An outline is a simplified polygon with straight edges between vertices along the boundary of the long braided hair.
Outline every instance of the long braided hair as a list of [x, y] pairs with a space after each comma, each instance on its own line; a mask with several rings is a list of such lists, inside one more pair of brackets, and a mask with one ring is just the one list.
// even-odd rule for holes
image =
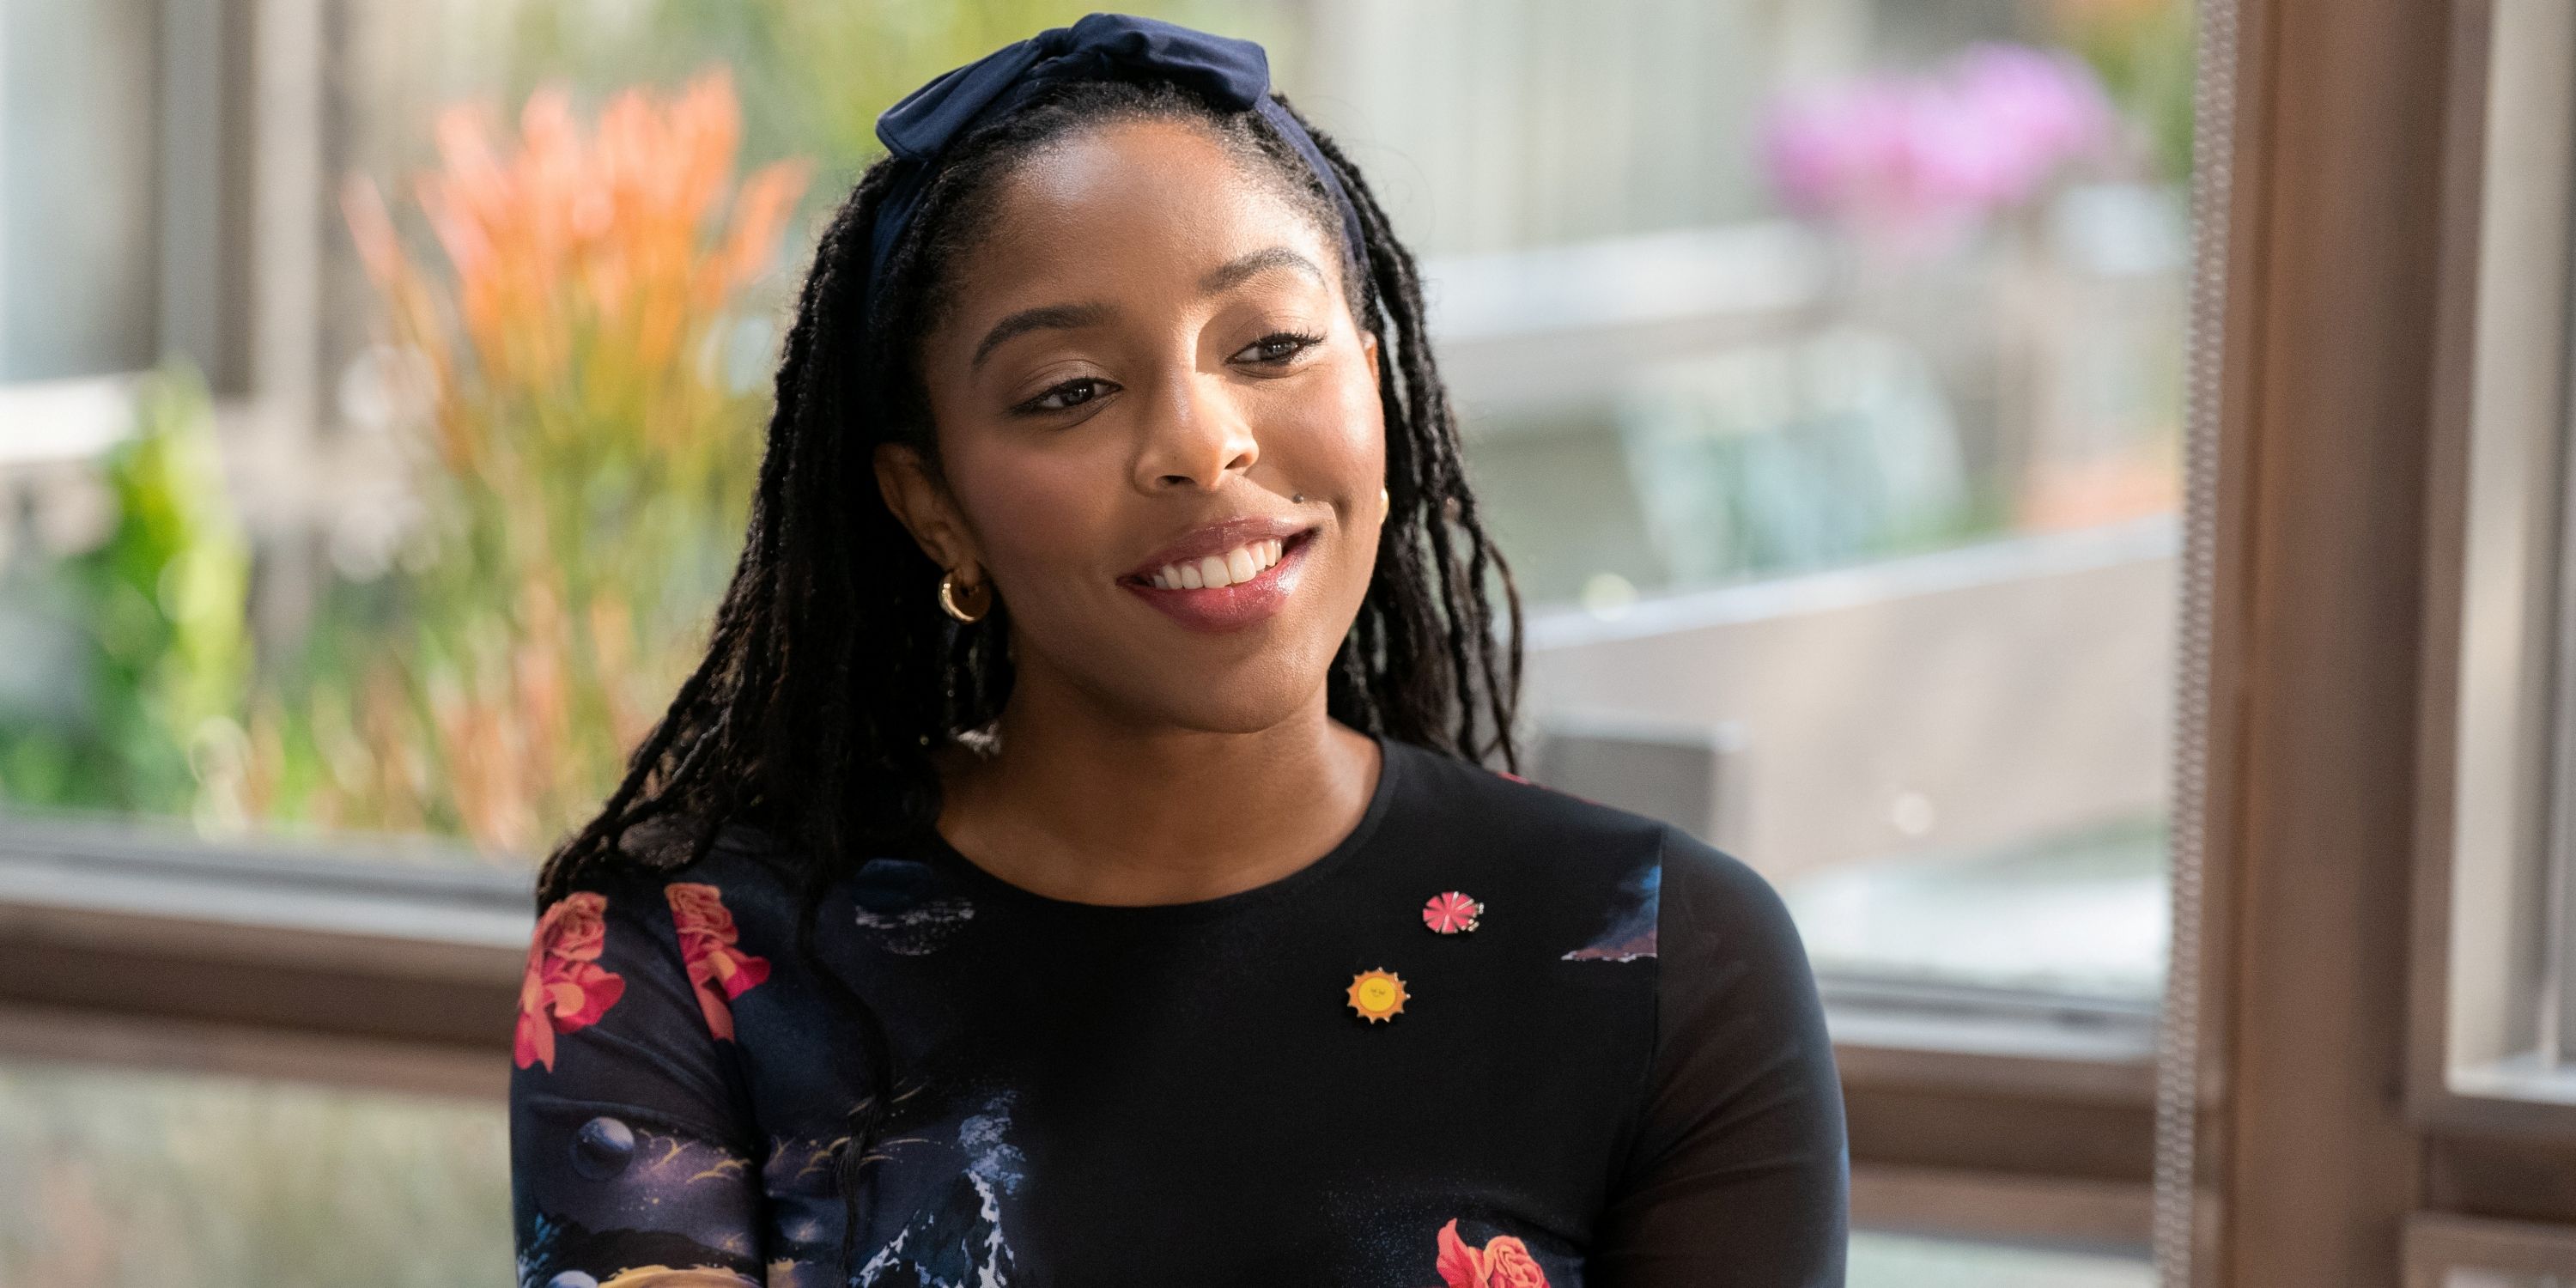
[[[816, 916], [827, 889], [876, 855], [910, 852], [933, 835], [942, 793], [933, 754], [995, 722], [1012, 688], [1006, 605], [969, 627], [951, 622], [934, 602], [939, 571], [883, 503], [872, 468], [879, 443], [908, 443], [936, 468], [936, 444], [914, 347], [933, 322], [947, 271], [974, 246], [987, 196], [1022, 160], [1072, 131], [1123, 119], [1181, 119], [1204, 127], [1294, 198], [1335, 246], [1343, 246], [1338, 211], [1313, 170], [1257, 112], [1225, 110], [1171, 84], [1097, 81], [1061, 85], [956, 142], [869, 292], [870, 229], [893, 174], [884, 160], [868, 169], [820, 236], [776, 374], [775, 403], [740, 561], [715, 614], [707, 655], [630, 758], [625, 776], [596, 817], [549, 854], [535, 882], [541, 912], [603, 867], [671, 872], [700, 860], [729, 826], [744, 825], [779, 841], [800, 884], [796, 953], [854, 1021], [862, 1098], [850, 1107], [834, 1170], [847, 1217], [840, 1250], [844, 1280], [856, 1254], [863, 1175], [901, 1094], [885, 1027], [875, 1011], [816, 951]], [[1504, 561], [1483, 529], [1462, 463], [1458, 431], [1429, 345], [1417, 267], [1358, 171], [1327, 135], [1307, 128], [1360, 215], [1367, 264], [1342, 263], [1357, 318], [1379, 336], [1389, 506], [1369, 590], [1327, 678], [1329, 714], [1350, 726], [1458, 756], [1518, 768], [1514, 724], [1521, 673], [1521, 608]]]

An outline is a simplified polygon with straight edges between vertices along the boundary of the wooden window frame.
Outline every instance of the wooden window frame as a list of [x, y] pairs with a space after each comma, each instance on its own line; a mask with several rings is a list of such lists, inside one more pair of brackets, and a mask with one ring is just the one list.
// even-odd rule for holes
[[2576, 572], [2563, 483], [2570, 460], [2570, 303], [2576, 292], [2576, 9], [2542, 0], [2488, 0], [2460, 6], [2453, 137], [2466, 153], [2452, 166], [2446, 198], [2442, 378], [2427, 536], [2421, 799], [2419, 809], [2406, 1097], [2409, 1120], [2430, 1132], [2576, 1144], [2576, 1076], [2500, 1073], [2517, 1061], [2541, 1066], [2569, 1039], [2547, 1034], [2550, 985], [2558, 986], [2560, 1015], [2574, 1002], [2555, 963], [2567, 958], [2571, 801], [2565, 797], [2576, 714], [2568, 576]]
[[2452, 1271], [2472, 1270], [2507, 1276], [2576, 1279], [2576, 1232], [2563, 1226], [2436, 1214], [2420, 1214], [2408, 1220], [2403, 1239], [2404, 1288], [2447, 1288]]
[[[2490, 91], [2505, 67], [2490, 33], [2502, 8], [2570, 0], [2203, 0], [2224, 31], [2235, 127], [2219, 136], [2224, 228], [2203, 251], [2221, 264], [2209, 418], [2194, 433], [2210, 462], [2184, 559], [2198, 669], [2187, 669], [2189, 802], [2188, 939], [2164, 1073], [2187, 1093], [2159, 1123], [2142, 1043], [2062, 1059], [2068, 1021], [1992, 995], [1844, 991], [1832, 1004], [1853, 1131], [1856, 1218], [1883, 1229], [2136, 1247], [2147, 1235], [2149, 1163], [2161, 1131], [2171, 1186], [2157, 1218], [2172, 1283], [2269, 1288], [2380, 1283], [2576, 1248], [2576, 1110], [2454, 1090], [2448, 1079], [2454, 913], [2460, 689], [2481, 311], [2501, 306], [2479, 280]], [[0, 831], [0, 917], [17, 955], [0, 982], [0, 1048], [22, 1055], [146, 1064], [498, 1098], [527, 922], [525, 875], [204, 847], [193, 841], [12, 822]], [[1946, 1004], [1975, 1023], [1923, 1026], [1919, 1017]], [[2107, 1032], [2136, 1017], [2093, 1013], [2084, 1022]]]
[[[2515, 895], [2534, 889], [2546, 724], [2515, 704], [2545, 691], [2547, 622], [2511, 616], [2545, 605], [2558, 519], [2534, 502], [2556, 491], [2566, 431], [2568, 156], [2576, 83], [2576, 15], [2564, 0], [2340, 0], [2332, 5], [2242, 0], [2234, 24], [2237, 112], [2226, 214], [2225, 340], [2206, 551], [2212, 592], [2201, 746], [2208, 792], [2192, 840], [2193, 953], [2165, 1074], [2194, 1092], [2164, 1115], [2165, 1156], [2157, 1221], [2166, 1281], [2210, 1288], [2438, 1284], [2451, 1268], [2564, 1274], [2576, 1249], [2576, 1105], [2541, 1103], [2457, 1078], [2455, 1054], [2494, 1055], [2528, 1039], [2500, 1021], [2533, 998], [2541, 904]], [[2499, 957], [2479, 936], [2520, 935]]]

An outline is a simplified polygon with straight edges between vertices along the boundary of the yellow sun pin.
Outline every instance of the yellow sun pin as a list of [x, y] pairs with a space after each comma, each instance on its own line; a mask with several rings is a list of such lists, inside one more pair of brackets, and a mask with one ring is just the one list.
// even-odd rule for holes
[[1355, 976], [1348, 990], [1348, 1003], [1359, 1016], [1372, 1023], [1383, 1022], [1402, 1012], [1408, 996], [1400, 977], [1381, 969], [1373, 969]]

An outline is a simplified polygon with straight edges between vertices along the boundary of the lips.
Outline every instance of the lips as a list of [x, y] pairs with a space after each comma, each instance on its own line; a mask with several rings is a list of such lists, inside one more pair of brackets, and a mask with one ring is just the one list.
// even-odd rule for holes
[[1292, 594], [1300, 578], [1313, 529], [1291, 520], [1246, 517], [1200, 527], [1158, 551], [1146, 562], [1120, 579], [1120, 584], [1185, 627], [1196, 631], [1219, 632], [1243, 628], [1275, 614]]
[[1129, 572], [1126, 579], [1149, 584], [1159, 570], [1213, 556], [1222, 557], [1234, 549], [1256, 541], [1273, 540], [1283, 542], [1311, 531], [1313, 525], [1293, 519], [1245, 516], [1200, 526], [1161, 548]]

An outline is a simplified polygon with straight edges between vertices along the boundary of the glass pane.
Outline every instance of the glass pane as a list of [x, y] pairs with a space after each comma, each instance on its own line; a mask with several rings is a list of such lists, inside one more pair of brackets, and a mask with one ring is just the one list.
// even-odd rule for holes
[[[1147, 10], [1268, 42], [1281, 85], [1350, 148], [1424, 262], [1437, 337], [1487, 516], [1528, 600], [1534, 777], [1675, 821], [1752, 861], [1787, 890], [1829, 971], [2152, 997], [2159, 971], [2191, 52], [2185, 0], [1627, 0], [1577, 10], [1546, 0], [1384, 4], [1173, 1]], [[344, 1], [309, 47], [324, 122], [297, 146], [325, 177], [309, 382], [262, 405], [312, 408], [247, 453], [214, 429], [201, 388], [176, 372], [124, 390], [122, 447], [0, 465], [8, 541], [0, 616], [0, 797], [20, 809], [87, 809], [191, 820], [198, 828], [432, 832], [520, 862], [587, 815], [695, 655], [739, 538], [780, 317], [820, 215], [870, 154], [873, 114], [933, 72], [1083, 10], [1067, 3], [600, 6], [568, 0]], [[579, 166], [606, 105], [630, 88], [647, 96], [617, 119], [628, 143], [701, 160], [688, 200], [733, 213], [671, 262], [729, 265], [648, 344], [643, 329], [602, 329], [583, 361], [618, 378], [575, 389], [500, 364], [459, 385], [454, 355], [545, 351], [555, 279], [457, 267], [422, 204], [472, 189], [475, 147], [514, 165], [527, 139], [560, 140]], [[651, 235], [609, 210], [540, 210], [499, 207], [497, 227], [595, 217], [608, 246]], [[559, 426], [564, 451], [524, 455], [525, 425]], [[310, 513], [282, 520], [273, 497], [312, 497]]]
[[2576, 596], [2569, 595], [2576, 527], [2569, 510], [2568, 317], [2572, 212], [2567, 197], [2576, 120], [2565, 95], [2576, 74], [2576, 21], [2560, 8], [2503, 6], [2491, 14], [2490, 133], [2482, 151], [2479, 200], [2495, 227], [2477, 243], [2476, 411], [2468, 418], [2462, 505], [2480, 519], [2464, 529], [2456, 635], [2443, 653], [2458, 658], [2447, 701], [2453, 762], [2443, 769], [2452, 926], [2443, 960], [2430, 963], [2446, 992], [2448, 1089], [2466, 1096], [2576, 1103], [2576, 1003], [2571, 862], [2576, 862], [2576, 666]]
[[2156, 1277], [2152, 1263], [2142, 1253], [2134, 1256], [2094, 1251], [2039, 1248], [1855, 1231], [1850, 1243], [1849, 1288], [2154, 1288]]
[[326, 1089], [298, 1084], [32, 1063], [0, 1065], [0, 1283], [97, 1288], [252, 1288], [256, 1285], [358, 1283], [436, 1288], [512, 1281], [506, 1120], [500, 1105]]

